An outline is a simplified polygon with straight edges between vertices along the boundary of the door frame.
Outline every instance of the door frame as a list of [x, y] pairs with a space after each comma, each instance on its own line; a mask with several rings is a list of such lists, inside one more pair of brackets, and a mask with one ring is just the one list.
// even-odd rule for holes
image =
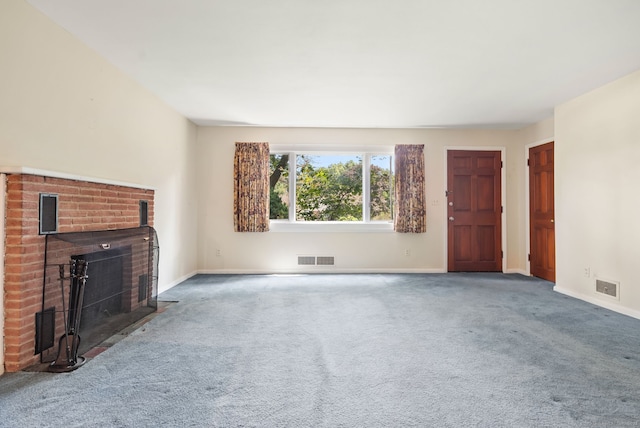
[[[530, 236], [531, 230], [530, 201], [530, 186], [529, 167], [527, 164], [529, 157], [529, 152], [531, 148], [554, 142], [554, 138], [551, 137], [525, 145], [524, 161], [525, 173], [525, 228], [525, 251], [526, 275], [531, 277], [531, 264], [529, 258], [531, 250], [531, 240]], [[555, 179], [554, 181], [554, 187], [555, 185]]]
[[[443, 196], [446, 191], [448, 186], [448, 151], [499, 151], [502, 163], [501, 174], [501, 205], [503, 208], [501, 216], [501, 246], [503, 254], [502, 261], [502, 272], [506, 273], [507, 261], [507, 238], [506, 217], [507, 213], [506, 196], [506, 171], [507, 167], [506, 154], [506, 146], [444, 146], [444, 182]], [[443, 272], [449, 272], [448, 267], [448, 209], [447, 200], [445, 196], [443, 207], [443, 217], [445, 226], [443, 231], [444, 237], [444, 243]]]

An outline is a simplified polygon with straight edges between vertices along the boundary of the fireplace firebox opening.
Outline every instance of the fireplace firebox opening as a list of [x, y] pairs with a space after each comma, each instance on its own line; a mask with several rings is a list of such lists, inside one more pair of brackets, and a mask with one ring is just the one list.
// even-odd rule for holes
[[[66, 336], [72, 336], [77, 342], [77, 353], [82, 354], [153, 312], [157, 310], [157, 296], [159, 248], [157, 234], [151, 226], [107, 231], [65, 233], [46, 236], [42, 312], [36, 314], [36, 354], [40, 354], [40, 362], [59, 368], [59, 360], [64, 358], [65, 348], [69, 343]], [[74, 290], [73, 275], [68, 274], [72, 267], [80, 263], [86, 264], [86, 279], [83, 284], [81, 307], [75, 308], [80, 314], [77, 330], [70, 328], [70, 321], [74, 316]]]

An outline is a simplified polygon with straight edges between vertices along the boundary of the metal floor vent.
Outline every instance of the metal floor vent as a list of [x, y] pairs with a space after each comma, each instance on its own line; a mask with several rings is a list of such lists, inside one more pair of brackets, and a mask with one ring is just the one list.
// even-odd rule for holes
[[317, 265], [334, 265], [334, 257], [332, 256], [318, 256], [317, 259]]
[[334, 256], [298, 256], [298, 265], [303, 265], [308, 266], [312, 265], [323, 266], [334, 266], [335, 262]]
[[607, 281], [599, 279], [596, 279], [596, 291], [611, 297], [618, 299], [619, 283], [617, 282]]
[[315, 256], [298, 256], [298, 265], [314, 265], [316, 264], [316, 260]]

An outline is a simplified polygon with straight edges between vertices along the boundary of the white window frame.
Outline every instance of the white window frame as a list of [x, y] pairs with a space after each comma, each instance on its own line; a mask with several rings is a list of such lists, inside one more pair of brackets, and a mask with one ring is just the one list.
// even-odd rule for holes
[[[276, 219], [270, 220], [270, 232], [312, 232], [317, 233], [336, 232], [353, 233], [351, 232], [381, 233], [393, 232], [393, 221], [370, 221], [370, 174], [371, 156], [380, 155], [389, 155], [394, 156], [394, 146], [381, 146], [307, 145], [286, 145], [270, 144], [270, 154], [289, 154], [289, 193], [290, 197], [289, 210], [289, 219]], [[290, 202], [296, 200], [296, 176], [295, 172], [297, 155], [347, 155], [362, 156], [363, 162], [363, 221], [297, 221], [295, 214], [295, 204]]]

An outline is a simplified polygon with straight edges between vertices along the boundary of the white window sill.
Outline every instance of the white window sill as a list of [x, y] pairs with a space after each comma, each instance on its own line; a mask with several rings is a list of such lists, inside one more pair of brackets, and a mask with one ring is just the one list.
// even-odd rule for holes
[[372, 222], [368, 223], [362, 222], [295, 222], [272, 220], [270, 222], [270, 232], [288, 232], [311, 233], [385, 233], [394, 232], [392, 222]]

